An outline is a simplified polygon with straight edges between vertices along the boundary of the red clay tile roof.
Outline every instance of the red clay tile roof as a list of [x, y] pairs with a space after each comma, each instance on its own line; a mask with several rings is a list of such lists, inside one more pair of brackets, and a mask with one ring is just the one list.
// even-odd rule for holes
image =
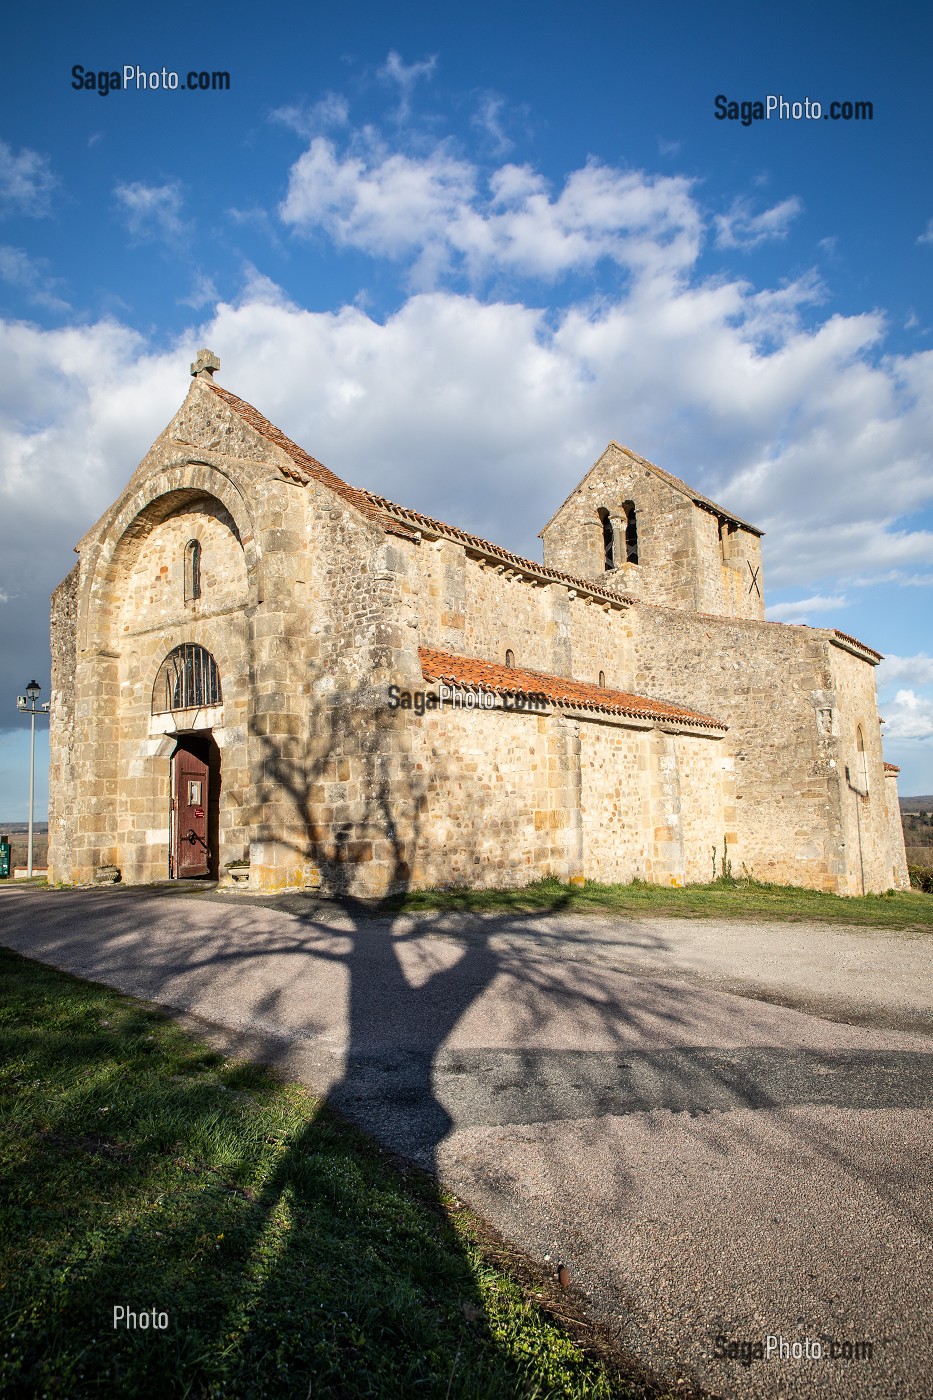
[[461, 656], [432, 648], [419, 647], [419, 655], [425, 680], [450, 683], [458, 686], [516, 696], [542, 695], [552, 704], [641, 719], [676, 722], [680, 724], [725, 730], [727, 726], [710, 717], [669, 703], [558, 676]]
[[860, 641], [856, 638], [844, 633], [838, 629], [829, 629], [833, 635], [845, 642], [876, 658], [879, 663], [884, 659], [883, 655]]
[[899, 766], [884, 761], [883, 767], [885, 772], [888, 773], [896, 774], [900, 772]]

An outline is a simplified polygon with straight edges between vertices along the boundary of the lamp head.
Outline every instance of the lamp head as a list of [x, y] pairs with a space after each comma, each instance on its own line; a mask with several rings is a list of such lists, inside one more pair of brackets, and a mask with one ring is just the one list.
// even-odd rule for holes
[[33, 680], [26, 686], [26, 694], [32, 702], [35, 702], [41, 690], [41, 687], [37, 681]]

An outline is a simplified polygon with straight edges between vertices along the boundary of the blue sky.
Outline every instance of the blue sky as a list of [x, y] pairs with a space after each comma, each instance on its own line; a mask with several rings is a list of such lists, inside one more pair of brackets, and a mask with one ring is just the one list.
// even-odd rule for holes
[[[489, 5], [223, 6], [162, 5], [156, 13], [118, 5], [21, 7], [6, 19], [0, 109], [0, 671], [0, 821], [25, 817], [28, 745], [13, 699], [34, 673], [48, 695], [47, 594], [73, 564], [72, 546], [114, 498], [186, 392], [189, 361], [204, 343], [221, 355], [220, 382], [252, 402], [340, 475], [537, 556], [537, 531], [613, 436], [766, 529], [764, 574], [769, 616], [847, 630], [887, 654], [879, 675], [888, 757], [902, 765], [901, 793], [933, 792], [933, 461], [933, 192], [930, 175], [933, 19], [917, 5], [819, 4], [518, 5]], [[230, 91], [74, 90], [73, 66], [89, 71], [229, 71]], [[716, 95], [735, 102], [872, 102], [874, 120], [717, 120]]]

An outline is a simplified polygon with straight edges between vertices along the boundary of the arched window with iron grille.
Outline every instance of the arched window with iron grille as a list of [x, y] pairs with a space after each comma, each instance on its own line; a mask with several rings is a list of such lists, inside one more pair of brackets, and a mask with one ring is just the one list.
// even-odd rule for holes
[[159, 669], [153, 689], [151, 712], [157, 714], [219, 705], [222, 701], [221, 687], [218, 670], [213, 656], [204, 648], [195, 644], [185, 644], [174, 649], [165, 659]]

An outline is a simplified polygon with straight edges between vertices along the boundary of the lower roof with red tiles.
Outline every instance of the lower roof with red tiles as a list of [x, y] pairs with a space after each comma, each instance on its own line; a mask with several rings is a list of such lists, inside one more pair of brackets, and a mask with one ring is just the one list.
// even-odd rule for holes
[[454, 686], [518, 697], [542, 696], [554, 706], [637, 719], [724, 731], [728, 726], [714, 718], [670, 703], [563, 677], [466, 657], [432, 648], [420, 647], [419, 654], [424, 680], [432, 682], [443, 682]]

